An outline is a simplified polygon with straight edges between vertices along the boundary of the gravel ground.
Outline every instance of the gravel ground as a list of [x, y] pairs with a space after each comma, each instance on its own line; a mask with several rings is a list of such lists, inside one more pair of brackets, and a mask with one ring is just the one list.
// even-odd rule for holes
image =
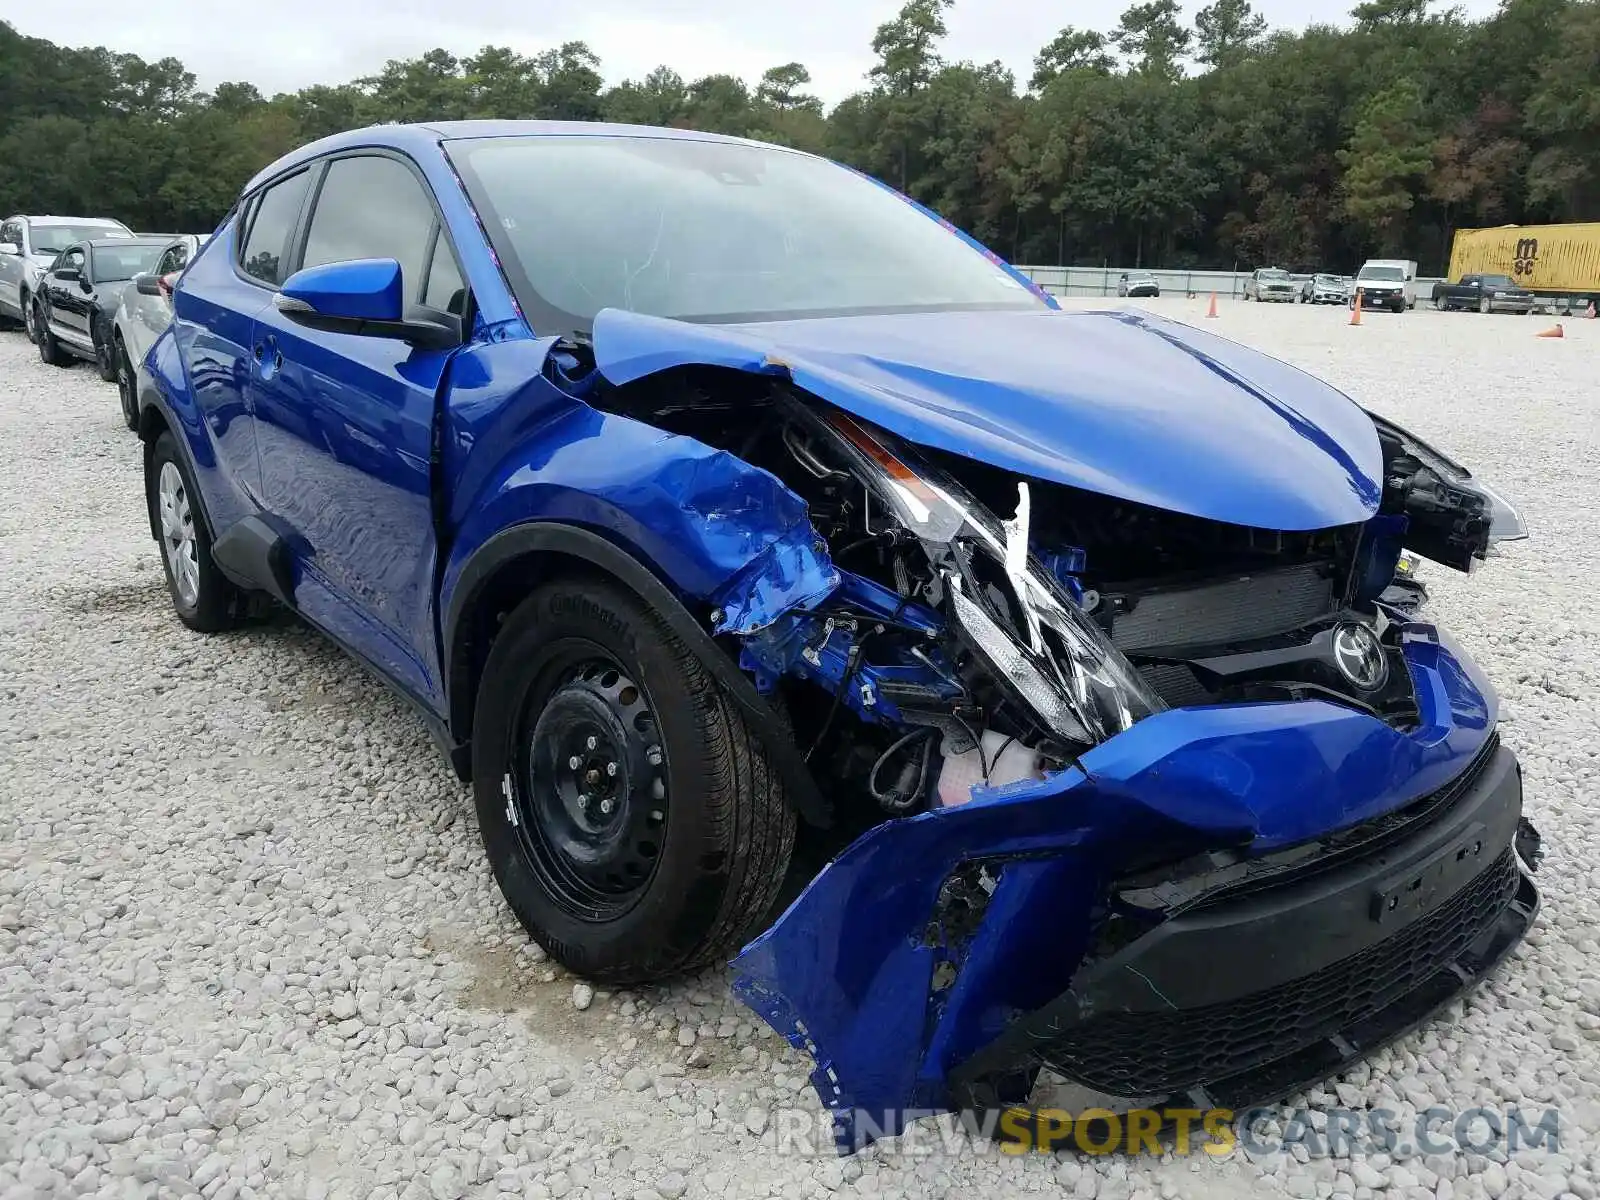
[[1534, 339], [1545, 318], [1372, 314], [1351, 330], [1342, 311], [1230, 304], [1210, 323], [1199, 300], [1159, 300], [1154, 306], [1280, 354], [1443, 445], [1522, 503], [1533, 534], [1469, 579], [1432, 568], [1435, 607], [1501, 687], [1506, 741], [1522, 755], [1531, 813], [1546, 837], [1543, 916], [1526, 946], [1467, 1002], [1303, 1101], [1410, 1112], [1431, 1105], [1560, 1108], [1562, 1151], [1302, 1160], [1295, 1155], [1127, 1159], [1004, 1155], [969, 1145], [934, 1155], [884, 1143], [850, 1160], [776, 1153], [781, 1108], [817, 1112], [803, 1062], [731, 999], [722, 973], [634, 993], [591, 991], [545, 961], [507, 914], [482, 859], [470, 803], [412, 716], [352, 663], [289, 621], [213, 639], [190, 634], [171, 616], [142, 511], [138, 444], [121, 426], [114, 391], [85, 368], [48, 368], [15, 332], [0, 341], [0, 940], [0, 1197], [109, 1196], [592, 1197], [1058, 1194], [1114, 1200], [1179, 1196], [1595, 1197], [1600, 1083], [1600, 828], [1592, 798], [1600, 771], [1600, 619], [1594, 601], [1600, 545], [1592, 520], [1600, 497], [1600, 324], [1568, 320], [1566, 341]]

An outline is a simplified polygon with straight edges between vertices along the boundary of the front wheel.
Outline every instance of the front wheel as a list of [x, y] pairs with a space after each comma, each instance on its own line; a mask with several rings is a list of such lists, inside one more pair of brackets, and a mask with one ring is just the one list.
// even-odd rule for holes
[[793, 845], [796, 821], [764, 749], [698, 658], [646, 604], [618, 585], [593, 579], [545, 584], [507, 617], [489, 653], [476, 703], [472, 745], [475, 797], [480, 829], [493, 873], [517, 918], [553, 957], [577, 973], [617, 985], [651, 981], [723, 961], [751, 935], [777, 898]]
[[210, 535], [201, 516], [192, 479], [171, 432], [161, 433], [146, 459], [146, 492], [153, 527], [158, 530], [164, 572], [175, 613], [186, 626], [200, 632], [219, 632], [239, 624], [243, 600], [237, 588], [219, 571], [212, 558]]
[[95, 365], [100, 378], [107, 382], [117, 382], [118, 370], [114, 352], [112, 332], [103, 323], [98, 323], [97, 332], [94, 339]]
[[120, 405], [124, 421], [130, 431], [137, 431], [139, 422], [137, 402], [137, 383], [135, 374], [124, 344], [120, 337], [114, 337], [114, 349], [116, 368], [115, 376], [118, 388]]
[[1479, 301], [1479, 312], [1486, 315], [1491, 312], [1491, 303], [1489, 299], [1484, 298]]
[[34, 338], [41, 360], [47, 364], [60, 367], [65, 367], [71, 365], [72, 359], [61, 347], [49, 328], [47, 318], [40, 303], [36, 299], [32, 306], [34, 333]]
[[1433, 302], [1437, 311], [1444, 312], [1448, 311], [1449, 307], [1447, 300], [1444, 296], [1435, 296]]
[[20, 292], [19, 299], [25, 335], [30, 342], [35, 342], [37, 337], [35, 322], [35, 313], [32, 299], [25, 288]]

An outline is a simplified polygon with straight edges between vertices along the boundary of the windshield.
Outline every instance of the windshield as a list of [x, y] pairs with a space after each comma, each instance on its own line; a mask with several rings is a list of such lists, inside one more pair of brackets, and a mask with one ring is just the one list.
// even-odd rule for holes
[[1480, 277], [1483, 285], [1500, 288], [1511, 288], [1519, 286], [1512, 279], [1504, 275], [1485, 275]]
[[754, 321], [851, 314], [978, 309], [1040, 309], [1047, 305], [1001, 266], [899, 197], [845, 168], [807, 155], [762, 146], [658, 137], [529, 136], [456, 141], [447, 146], [528, 319], [540, 332], [589, 331], [595, 313], [607, 307], [690, 321]]
[[77, 242], [105, 238], [127, 237], [132, 235], [113, 226], [93, 225], [35, 225], [31, 226], [31, 250], [34, 255], [55, 255]]
[[93, 248], [92, 268], [95, 282], [112, 282], [132, 279], [134, 275], [148, 271], [152, 268], [164, 247], [164, 243], [135, 243], [125, 246], [98, 245]]
[[1363, 266], [1357, 278], [1365, 280], [1388, 281], [1403, 281], [1404, 273], [1401, 268], [1392, 266]]
[[1279, 281], [1288, 280], [1289, 276], [1287, 272], [1279, 269], [1265, 269], [1258, 272], [1259, 279], [1270, 281]]
[[1327, 274], [1319, 274], [1315, 276], [1315, 282], [1322, 284], [1332, 284], [1336, 285], [1341, 282], [1340, 277]]

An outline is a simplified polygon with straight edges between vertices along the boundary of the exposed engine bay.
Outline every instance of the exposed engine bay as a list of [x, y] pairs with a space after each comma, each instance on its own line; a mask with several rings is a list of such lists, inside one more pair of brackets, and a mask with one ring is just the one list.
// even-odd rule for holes
[[728, 451], [775, 476], [806, 503], [812, 544], [785, 548], [789, 566], [764, 580], [742, 579], [715, 599], [707, 621], [763, 693], [781, 702], [805, 762], [836, 806], [859, 814], [851, 824], [966, 802], [976, 790], [1043, 778], [1149, 715], [1170, 706], [1310, 698], [1336, 701], [1404, 730], [1417, 719], [1411, 684], [1390, 619], [1420, 602], [1419, 587], [1397, 572], [1404, 545], [1464, 571], [1487, 552], [1497, 511], [1493, 496], [1454, 464], [1401, 431], [1378, 421], [1385, 465], [1382, 507], [1367, 524], [1288, 532], [1226, 524], [1021, 475], [950, 452], [914, 447], [771, 376], [689, 366], [589, 397], [591, 403]]

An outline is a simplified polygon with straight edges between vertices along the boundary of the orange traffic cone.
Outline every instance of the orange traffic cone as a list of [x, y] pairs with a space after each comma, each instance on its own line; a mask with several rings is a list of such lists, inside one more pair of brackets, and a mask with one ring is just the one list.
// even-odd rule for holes
[[1362, 322], [1362, 293], [1358, 290], [1356, 293], [1349, 324], [1353, 326], [1359, 326]]
[[1210, 295], [1210, 299], [1208, 311], [1206, 315], [1209, 318], [1218, 318], [1217, 294], [1214, 290]]
[[1544, 338], [1564, 338], [1564, 327], [1558, 322], [1552, 328], [1538, 332], [1535, 337]]

